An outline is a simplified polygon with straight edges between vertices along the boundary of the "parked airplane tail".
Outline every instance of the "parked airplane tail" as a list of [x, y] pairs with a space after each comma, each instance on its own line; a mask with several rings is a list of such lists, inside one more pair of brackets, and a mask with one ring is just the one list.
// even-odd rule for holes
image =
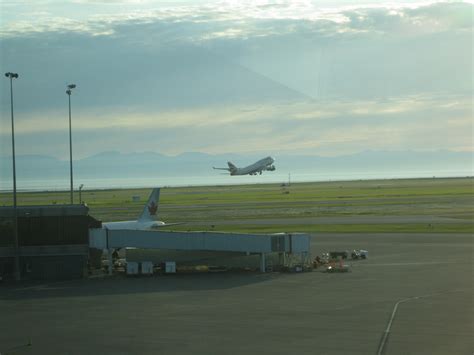
[[151, 194], [141, 214], [138, 219], [139, 222], [154, 221], [157, 217], [157, 213], [160, 194], [160, 188], [156, 188], [154, 189], [153, 189]]
[[233, 163], [229, 162], [227, 163], [229, 167], [229, 171], [232, 173], [236, 172], [238, 168], [233, 164]]

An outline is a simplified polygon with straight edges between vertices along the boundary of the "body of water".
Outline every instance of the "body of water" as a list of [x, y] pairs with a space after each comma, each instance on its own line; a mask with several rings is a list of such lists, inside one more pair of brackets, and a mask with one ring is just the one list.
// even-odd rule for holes
[[[245, 184], [288, 183], [290, 174], [284, 173], [265, 172], [261, 175], [251, 176], [232, 176], [217, 173], [212, 175], [199, 176], [185, 175], [173, 176], [137, 177], [120, 177], [100, 178], [84, 177], [78, 176], [74, 178], [74, 185], [76, 190], [83, 183], [83, 190], [98, 189], [127, 188], [161, 187], [166, 186], [175, 187], [186, 186], [227, 185]], [[433, 172], [423, 171], [370, 173], [366, 172], [359, 172], [339, 174], [299, 172], [291, 173], [290, 182], [334, 181], [353, 180], [389, 179], [398, 178], [421, 178], [444, 177], [459, 177], [472, 176], [472, 170], [464, 171], [443, 171]], [[69, 177], [61, 179], [17, 179], [17, 191], [50, 191], [69, 190]], [[12, 191], [12, 181], [5, 180], [0, 182], [0, 190], [5, 191]]]

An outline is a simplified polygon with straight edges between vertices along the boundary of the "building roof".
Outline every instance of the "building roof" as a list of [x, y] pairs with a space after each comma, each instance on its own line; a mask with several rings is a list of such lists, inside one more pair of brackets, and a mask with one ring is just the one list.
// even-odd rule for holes
[[[88, 215], [89, 208], [85, 205], [81, 204], [79, 205], [55, 205], [23, 206], [17, 206], [17, 213], [18, 217], [27, 217], [50, 216], [79, 216]], [[0, 206], [0, 217], [14, 217], [14, 206]]]

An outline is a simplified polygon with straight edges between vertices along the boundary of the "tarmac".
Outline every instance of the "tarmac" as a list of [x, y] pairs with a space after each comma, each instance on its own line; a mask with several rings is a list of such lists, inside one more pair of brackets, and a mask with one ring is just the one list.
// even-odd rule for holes
[[351, 273], [329, 274], [318, 271], [303, 273], [229, 273], [172, 275], [132, 278], [121, 277], [101, 278], [51, 283], [24, 283], [0, 286], [0, 354], [272, 354], [472, 354], [474, 350], [473, 337], [473, 266], [474, 236], [470, 234], [317, 234], [312, 237], [312, 256], [335, 250], [368, 249], [369, 260], [349, 261]]

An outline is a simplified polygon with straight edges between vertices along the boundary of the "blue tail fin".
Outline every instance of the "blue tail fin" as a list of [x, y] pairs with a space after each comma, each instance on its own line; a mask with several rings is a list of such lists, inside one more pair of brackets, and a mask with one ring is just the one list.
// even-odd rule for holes
[[152, 221], [156, 219], [157, 217], [158, 206], [160, 194], [160, 188], [156, 188], [154, 189], [153, 189], [147, 203], [138, 219], [138, 221], [144, 222], [145, 221]]

